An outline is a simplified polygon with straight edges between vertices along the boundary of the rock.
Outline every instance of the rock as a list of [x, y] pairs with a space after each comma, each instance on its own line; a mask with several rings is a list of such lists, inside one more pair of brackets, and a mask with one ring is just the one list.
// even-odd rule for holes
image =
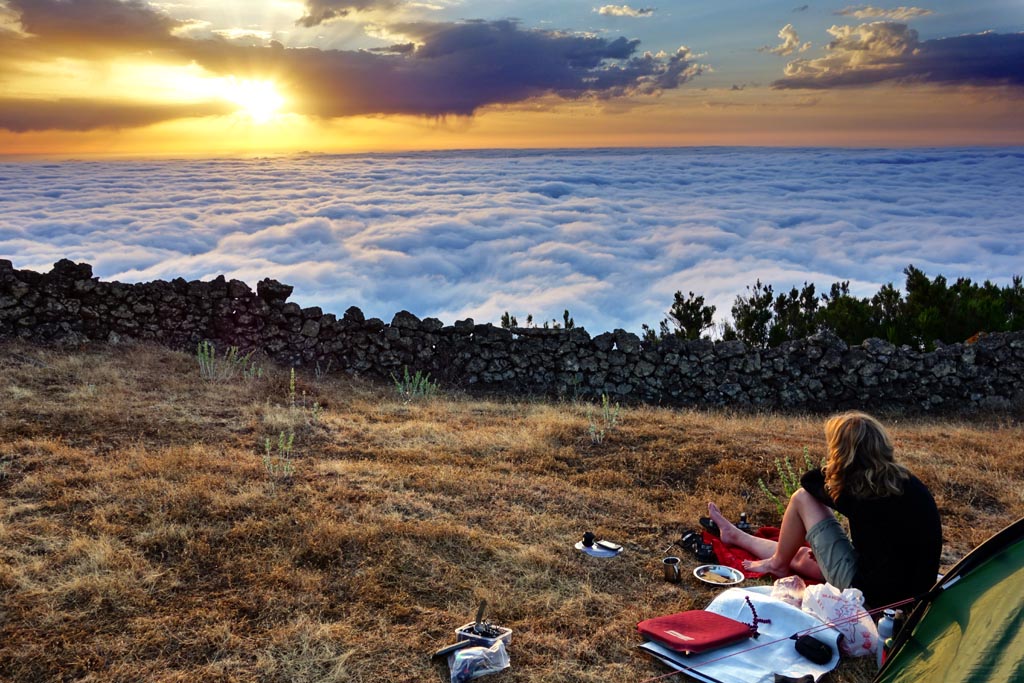
[[271, 279], [263, 279], [257, 285], [257, 296], [270, 304], [283, 304], [293, 292], [293, 287]]
[[419, 318], [408, 311], [402, 310], [395, 314], [391, 323], [391, 326], [395, 328], [402, 329], [415, 330], [419, 328], [421, 322]]
[[234, 299], [238, 299], [250, 297], [252, 293], [250, 287], [245, 282], [235, 279], [233, 279], [228, 282], [228, 296]]
[[636, 334], [630, 333], [620, 329], [616, 329], [613, 333], [615, 346], [619, 350], [627, 354], [633, 354], [639, 352], [641, 344], [640, 339]]
[[744, 355], [747, 351], [746, 346], [742, 341], [738, 340], [718, 342], [714, 348], [716, 355], [720, 358], [730, 358]]
[[67, 259], [62, 259], [56, 262], [48, 275], [51, 279], [60, 281], [73, 282], [79, 280], [87, 280], [93, 278], [93, 271], [91, 265], [84, 263], [79, 264]]

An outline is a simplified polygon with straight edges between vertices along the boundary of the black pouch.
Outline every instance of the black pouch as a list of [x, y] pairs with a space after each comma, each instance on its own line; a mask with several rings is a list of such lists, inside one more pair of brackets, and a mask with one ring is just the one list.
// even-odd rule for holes
[[821, 665], [829, 663], [833, 656], [833, 650], [829, 645], [806, 634], [798, 637], [794, 636], [795, 642], [795, 648], [798, 653], [815, 663]]

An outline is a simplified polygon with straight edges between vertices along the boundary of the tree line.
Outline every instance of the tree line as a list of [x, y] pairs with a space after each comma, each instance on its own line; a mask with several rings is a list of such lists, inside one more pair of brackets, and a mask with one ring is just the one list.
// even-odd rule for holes
[[906, 278], [903, 292], [889, 282], [870, 297], [857, 297], [850, 294], [849, 281], [832, 283], [828, 291], [819, 294], [813, 282], [777, 293], [772, 285], [757, 281], [736, 298], [731, 308], [732, 320], [718, 325], [714, 323], [715, 306], [706, 304], [703, 296], [677, 291], [666, 318], [655, 328], [643, 325], [645, 341], [654, 343], [671, 336], [692, 339], [707, 337], [714, 331], [724, 340], [740, 340], [754, 349], [772, 347], [788, 340], [801, 339], [823, 330], [830, 330], [846, 342], [854, 345], [873, 337], [922, 349], [933, 349], [936, 341], [950, 343], [968, 340], [980, 333], [1024, 330], [1024, 287], [1021, 276], [1014, 276], [1010, 285], [1001, 287], [987, 280], [979, 285], [968, 278], [959, 278], [951, 284], [941, 274], [931, 278], [912, 264], [903, 271]]

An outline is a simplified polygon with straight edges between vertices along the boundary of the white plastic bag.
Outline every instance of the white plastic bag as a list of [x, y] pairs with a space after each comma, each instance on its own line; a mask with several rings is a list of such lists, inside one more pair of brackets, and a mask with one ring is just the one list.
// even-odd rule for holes
[[803, 594], [802, 610], [835, 627], [843, 636], [839, 641], [840, 650], [844, 655], [856, 657], [872, 654], [877, 646], [878, 636], [875, 624], [863, 606], [863, 593], [857, 588], [848, 588], [840, 592], [837, 588], [829, 584], [808, 585]]
[[480, 646], [463, 648], [452, 653], [449, 657], [450, 679], [451, 683], [463, 683], [482, 676], [500, 671], [510, 666], [510, 660], [503, 640], [499, 640], [489, 647]]
[[772, 587], [771, 596], [799, 609], [802, 607], [803, 595], [806, 588], [806, 584], [800, 576], [792, 575], [787, 577], [781, 578], [775, 581]]

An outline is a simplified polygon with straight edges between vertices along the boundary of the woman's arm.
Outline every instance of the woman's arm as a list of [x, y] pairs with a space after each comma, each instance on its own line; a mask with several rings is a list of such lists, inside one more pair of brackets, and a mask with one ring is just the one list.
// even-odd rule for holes
[[826, 489], [824, 473], [822, 469], [812, 469], [805, 473], [801, 479], [801, 487], [808, 491], [813, 497], [829, 507], [835, 509], [836, 503]]

